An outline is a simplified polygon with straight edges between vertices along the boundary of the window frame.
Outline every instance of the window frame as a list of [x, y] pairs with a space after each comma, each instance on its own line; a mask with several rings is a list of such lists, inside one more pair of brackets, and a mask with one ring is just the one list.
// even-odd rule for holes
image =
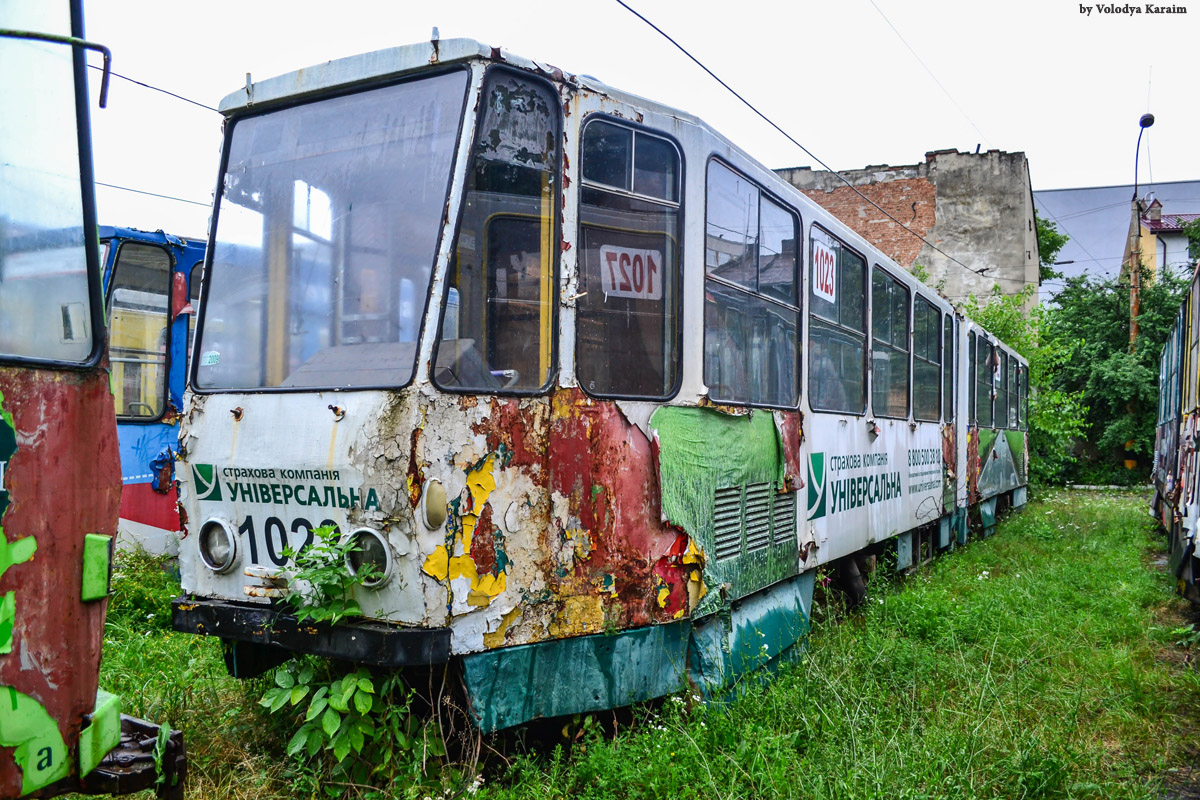
[[958, 349], [957, 343], [958, 321], [953, 311], [947, 311], [943, 313], [942, 333], [942, 366], [943, 370], [942, 379], [942, 420], [946, 423], [953, 423], [956, 418], [957, 355]]
[[[171, 303], [174, 277], [178, 264], [176, 256], [167, 246], [154, 242], [115, 237], [107, 242], [111, 247], [112, 242], [117, 241], [116, 251], [112, 257], [112, 272], [109, 279], [104, 303], [106, 332], [105, 341], [106, 347], [111, 351], [112, 316], [115, 310], [113, 299], [121, 275], [120, 268], [123, 251], [130, 245], [161, 250], [167, 255], [168, 267], [166, 274], [166, 284], [163, 296], [166, 302], [165, 323], [166, 337], [162, 368], [162, 409], [156, 416], [139, 416], [117, 413], [116, 418], [120, 424], [151, 424], [161, 422], [170, 409], [170, 375], [172, 363], [171, 350], [174, 337]], [[113, 358], [110, 351], [110, 363]]]
[[[912, 397], [913, 391], [912, 366], [913, 338], [913, 290], [907, 283], [877, 262], [872, 268], [869, 295], [869, 316], [871, 351], [870, 367], [871, 383], [868, 393], [873, 416], [891, 419], [908, 420], [912, 417], [913, 405]], [[882, 412], [875, 407], [875, 342], [880, 342], [883, 348], [894, 352], [904, 352], [907, 382], [905, 411], [903, 415]], [[874, 280], [876, 271], [883, 275], [892, 285], [901, 287], [906, 294], [906, 313], [905, 317], [906, 331], [904, 338], [906, 350], [900, 351], [891, 343], [891, 339], [884, 341], [876, 338], [875, 325], [875, 303]]]
[[[243, 121], [286, 109], [296, 108], [345, 96], [363, 93], [455, 72], [467, 73], [442, 204], [448, 204], [460, 164], [459, 156], [471, 101], [476, 93], [476, 71], [469, 65], [452, 65], [442, 69], [399, 76], [391, 75], [311, 95], [293, 98], [282, 104], [273, 104], [266, 108], [252, 108], [225, 117], [219, 168], [219, 180], [214, 196], [202, 270], [201, 305], [197, 317], [192, 350], [196, 349], [204, 331], [209, 303], [204, 302], [210, 293], [212, 270], [222, 199], [224, 195], [224, 177], [228, 172], [232, 140], [237, 125]], [[444, 312], [448, 285], [446, 281], [436, 319], [431, 321], [438, 264], [448, 230], [451, 237], [457, 234], [463, 208], [460, 202], [457, 220], [452, 227], [440, 222], [433, 250], [429, 282], [417, 332], [418, 357], [408, 381], [346, 387], [281, 386], [248, 388], [208, 387], [199, 386], [196, 379], [200, 359], [188, 356], [186, 387], [197, 394], [317, 393], [324, 391], [398, 390], [409, 387], [422, 376], [424, 368], [420, 358], [420, 345], [430, 325], [439, 325]], [[432, 376], [425, 370], [424, 377], [432, 383]], [[481, 78], [479, 85], [480, 92], [484, 82]], [[561, 223], [561, 210], [558, 214]]]
[[[602, 113], [592, 113], [585, 117], [580, 127], [579, 144], [575, 155], [579, 166], [576, 219], [577, 246], [582, 249], [583, 229], [583, 188], [588, 188], [674, 209], [676, 214], [675, 248], [676, 254], [673, 276], [675, 281], [674, 326], [672, 341], [674, 356], [674, 379], [665, 395], [657, 396], [599, 392], [588, 389], [579, 374], [580, 357], [578, 327], [578, 302], [573, 310], [576, 318], [573, 328], [575, 340], [572, 345], [575, 379], [580, 389], [586, 394], [597, 399], [642, 400], [654, 402], [668, 402], [677, 396], [682, 386], [683, 370], [683, 339], [686, 285], [684, 265], [685, 253], [685, 234], [686, 161], [683, 147], [675, 138], [661, 130]], [[596, 121], [632, 131], [632, 145], [630, 153], [631, 188], [627, 190], [585, 179], [583, 172], [583, 150], [587, 127]], [[637, 175], [636, 142], [638, 134], [646, 135], [672, 146], [676, 154], [677, 177], [676, 200], [672, 201], [637, 193], [633, 187], [633, 178]], [[584, 269], [581, 254], [576, 257], [576, 274], [582, 279]]]
[[[801, 238], [805, 229], [800, 211], [719, 156], [711, 154], [705, 164], [705, 198], [703, 224], [704, 235], [707, 240], [709, 203], [708, 178], [713, 164], [717, 164], [744, 180], [758, 191], [758, 217], [755, 230], [761, 235], [762, 227], [762, 200], [766, 198], [789, 214], [793, 219], [796, 248], [793, 273], [796, 305], [790, 305], [771, 295], [763, 293], [757, 289], [753, 291], [733, 281], [710, 274], [707, 262], [707, 241], [705, 247], [703, 287], [711, 280], [727, 291], [739, 292], [754, 299], [795, 313], [796, 335], [793, 344], [793, 367], [795, 379], [795, 391], [792, 404], [786, 405], [719, 399], [706, 395], [713, 403], [737, 407], [794, 410], [799, 409], [804, 379], [801, 340], [804, 322], [804, 288], [802, 264], [804, 256]], [[702, 366], [702, 382], [708, 388], [707, 361], [709, 328], [707, 322], [707, 300], [704, 300], [705, 318], [703, 324], [704, 338], [701, 346]], [[756, 246], [756, 288], [761, 250]]]
[[[561, 327], [557, 298], [561, 279], [561, 248], [551, 246], [550, 360], [546, 383], [536, 389], [521, 390], [496, 388], [485, 391], [479, 389], [442, 386], [436, 379], [436, 366], [451, 291], [458, 291], [452, 285], [450, 270], [454, 264], [454, 255], [448, 259], [442, 281], [443, 289], [435, 318], [426, 310], [418, 336], [418, 344], [423, 341], [428, 326], [432, 325], [432, 348], [425, 378], [436, 391], [450, 395], [531, 397], [546, 395], [557, 385], [560, 372], [559, 332]], [[457, 217], [449, 233], [450, 242], [455, 244], [460, 234], [466, 207], [467, 184], [470, 179], [469, 172], [477, 155], [479, 123], [482, 117], [482, 105], [493, 76], [500, 73], [508, 73], [544, 87], [556, 98], [562, 98], [553, 83], [537, 75], [502, 64], [493, 64], [486, 67], [479, 78], [478, 91], [469, 80], [466, 94], [467, 101], [461, 114], [457, 144], [451, 171], [450, 189], [453, 190], [458, 167], [458, 153], [470, 109], [472, 140], [466, 158], [464, 178], [460, 188]], [[556, 178], [552, 240], [562, 242], [563, 224], [562, 204], [565, 193], [562, 166], [564, 114], [560, 103], [556, 116], [557, 129], [555, 136], [557, 157], [553, 174]], [[445, 227], [439, 236], [437, 254], [441, 252]], [[437, 280], [436, 261], [432, 281]], [[422, 366], [419, 362], [413, 379]], [[431, 289], [429, 303], [433, 294]]]
[[[862, 354], [860, 376], [863, 389], [861, 406], [858, 411], [821, 408], [813, 404], [814, 393], [810, 383], [805, 383], [804, 388], [808, 398], [809, 407], [813, 412], [860, 417], [866, 416], [870, 407], [869, 360], [871, 339], [869, 298], [870, 262], [863, 253], [846, 243], [843, 238], [836, 235], [818, 222], [812, 222], [805, 240], [809, 245], [809, 257], [804, 263], [810, 268], [813, 250], [812, 239], [814, 230], [837, 242], [839, 247], [855, 255], [862, 263], [862, 317], [863, 331], [858, 331], [847, 327], [839, 321], [832, 321], [818, 314], [815, 310], [808, 291], [802, 286], [803, 297], [808, 308], [804, 340], [806, 358], [810, 358], [812, 345], [811, 332], [814, 316], [822, 324], [830, 326], [843, 333], [860, 339]], [[814, 371], [810, 363], [806, 380], [811, 381]], [[809, 274], [812, 269], [802, 269], [802, 273]]]
[[977, 380], [978, 358], [978, 336], [975, 330], [968, 330], [968, 359], [966, 379], [968, 386], [967, 420], [968, 426], [973, 425], [978, 426], [978, 414], [977, 401], [978, 389]]
[[[943, 368], [944, 356], [944, 347], [942, 341], [944, 333], [944, 314], [932, 301], [919, 292], [915, 292], [912, 297], [911, 350], [912, 366], [910, 370], [911, 377], [911, 411], [914, 421], [935, 423], [940, 421], [944, 404], [942, 398], [945, 381]], [[936, 317], [936, 334], [935, 338], [938, 361], [932, 362], [917, 353], [915, 333], [918, 303], [923, 303]], [[916, 375], [918, 358], [924, 364], [936, 366], [936, 378], [937, 384], [935, 395], [937, 402], [937, 409], [932, 417], [918, 415]]]

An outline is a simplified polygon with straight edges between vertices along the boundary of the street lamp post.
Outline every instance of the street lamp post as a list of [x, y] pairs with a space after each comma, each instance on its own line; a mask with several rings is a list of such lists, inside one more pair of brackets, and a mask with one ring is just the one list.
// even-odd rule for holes
[[1154, 124], [1154, 116], [1146, 112], [1139, 120], [1140, 129], [1135, 154], [1135, 179], [1132, 199], [1130, 236], [1134, 240], [1131, 242], [1129, 267], [1130, 273], [1130, 350], [1133, 351], [1138, 333], [1138, 317], [1140, 309], [1139, 297], [1141, 260], [1141, 211], [1138, 196], [1138, 165], [1140, 158], [1140, 143], [1145, 130]]

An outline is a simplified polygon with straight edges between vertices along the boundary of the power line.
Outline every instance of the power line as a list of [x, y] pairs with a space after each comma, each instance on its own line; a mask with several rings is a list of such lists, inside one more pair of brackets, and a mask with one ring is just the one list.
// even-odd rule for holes
[[95, 181], [95, 185], [140, 194], [190, 204], [202, 206], [207, 208], [211, 207], [211, 203], [208, 203], [186, 199], [168, 195], [151, 192], [97, 181]]
[[879, 7], [874, 0], [870, 0], [871, 4], [904, 45], [939, 87], [955, 107], [977, 132], [984, 142], [990, 143], [990, 139], [983, 133], [923, 60], [914, 48], [912, 48], [895, 26]]
[[[218, 109], [188, 98], [178, 94], [120, 74], [110, 71], [110, 75], [124, 80], [139, 86], [156, 91], [216, 113], [220, 113]], [[97, 70], [103, 69], [97, 65], [88, 64], [89, 68]]]
[[668, 41], [682, 53], [740, 101], [755, 114], [796, 146], [827, 171], [834, 175], [872, 206], [933, 250], [941, 254], [955, 264], [972, 273], [981, 275], [992, 268], [973, 269], [935, 245], [910, 228], [861, 191], [840, 173], [834, 170], [765, 114], [735, 90], [708, 67], [668, 34], [622, 0], [616, 0], [617, 3], [646, 24]]

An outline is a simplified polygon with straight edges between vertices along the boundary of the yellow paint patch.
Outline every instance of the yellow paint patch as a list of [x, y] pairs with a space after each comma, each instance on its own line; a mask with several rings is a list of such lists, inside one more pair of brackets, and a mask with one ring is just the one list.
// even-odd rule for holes
[[484, 634], [483, 639], [485, 648], [491, 649], [503, 645], [507, 630], [521, 617], [521, 609], [516, 607], [503, 616], [497, 629], [493, 632]]
[[448, 549], [440, 544], [427, 559], [423, 568], [426, 573], [442, 582], [465, 578], [468, 583], [466, 602], [470, 606], [479, 608], [486, 607], [506, 589], [506, 575], [502, 572], [497, 575], [486, 573], [480, 577], [471, 554], [473, 538], [477, 528], [480, 513], [496, 487], [494, 469], [496, 458], [494, 454], [487, 457], [467, 474], [467, 491], [470, 497], [470, 506], [459, 515], [461, 525]]
[[449, 574], [448, 554], [445, 545], [439, 545], [435, 549], [426, 559], [423, 566], [423, 571], [440, 582], [445, 582]]
[[702, 567], [705, 563], [705, 556], [702, 549], [698, 547], [694, 539], [689, 539], [689, 543], [687, 548], [681, 558], [682, 563], [687, 564], [696, 564]]
[[566, 536], [572, 543], [576, 559], [584, 560], [588, 559], [593, 549], [593, 544], [590, 535], [587, 530], [579, 529], [566, 529]]
[[670, 595], [670, 590], [668, 586], [664, 585], [660, 585], [657, 595], [657, 601], [660, 608], [665, 608]]
[[602, 598], [594, 595], [573, 595], [565, 598], [563, 607], [550, 623], [548, 633], [553, 637], [567, 637], [600, 632], [604, 629], [605, 618]]

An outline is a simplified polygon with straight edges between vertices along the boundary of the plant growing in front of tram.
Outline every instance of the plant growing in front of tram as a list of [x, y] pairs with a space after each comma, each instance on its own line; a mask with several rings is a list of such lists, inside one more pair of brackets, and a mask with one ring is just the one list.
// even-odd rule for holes
[[361, 541], [354, 536], [342, 537], [334, 526], [323, 526], [314, 530], [314, 538], [311, 545], [298, 551], [289, 546], [284, 549], [284, 556], [296, 565], [289, 575], [287, 599], [298, 619], [335, 624], [345, 618], [362, 615], [362, 610], [354, 595], [355, 587], [370, 586], [379, 580], [381, 573], [369, 560], [357, 557], [361, 551]]
[[301, 765], [301, 778], [308, 777], [318, 786], [340, 783], [359, 788], [374, 787], [385, 788], [399, 779], [423, 778], [429, 761], [445, 755], [444, 745], [436, 727], [411, 713], [412, 692], [404, 685], [398, 671], [375, 677], [364, 666], [352, 670], [313, 658], [291, 661], [275, 670], [274, 684], [258, 702], [272, 712], [291, 716], [299, 727], [288, 743], [287, 753]]

